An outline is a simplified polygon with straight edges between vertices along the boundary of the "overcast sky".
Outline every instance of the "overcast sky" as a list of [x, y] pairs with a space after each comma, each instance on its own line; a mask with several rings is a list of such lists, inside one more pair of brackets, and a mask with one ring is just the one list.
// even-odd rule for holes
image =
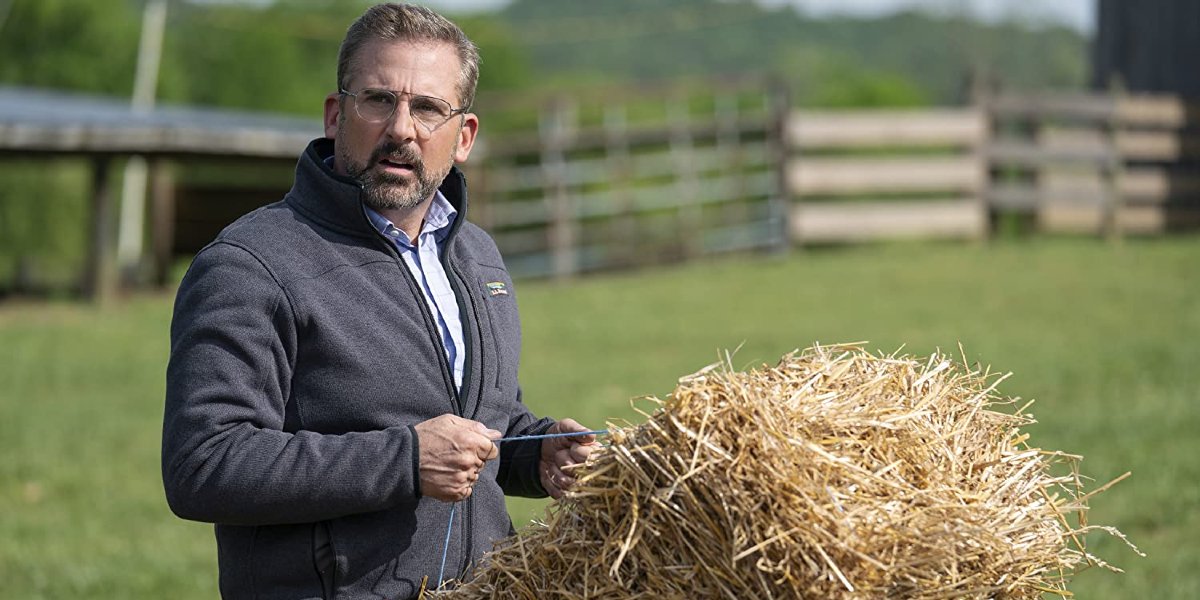
[[[870, 16], [889, 13], [905, 8], [916, 6], [929, 8], [940, 11], [967, 12], [984, 20], [1015, 19], [1031, 22], [1048, 22], [1068, 25], [1080, 31], [1091, 33], [1095, 27], [1095, 0], [1051, 0], [1047, 2], [1031, 2], [1027, 0], [758, 0], [761, 4], [770, 5], [793, 4], [814, 15], [829, 15], [833, 14]], [[468, 11], [499, 7], [507, 4], [509, 0], [424, 0], [430, 5], [441, 9], [455, 11]]]

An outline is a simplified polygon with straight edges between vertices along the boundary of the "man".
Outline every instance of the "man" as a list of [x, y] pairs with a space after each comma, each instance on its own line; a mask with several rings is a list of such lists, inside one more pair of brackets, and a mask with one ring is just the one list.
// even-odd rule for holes
[[414, 598], [424, 577], [436, 588], [445, 545], [446, 578], [461, 576], [498, 539], [512, 532], [503, 495], [560, 496], [572, 483], [569, 466], [585, 461], [596, 441], [592, 435], [498, 443], [498, 438], [587, 431], [573, 420], [538, 419], [523, 406], [517, 380], [520, 334], [512, 283], [492, 239], [467, 220], [466, 181], [453, 165], [468, 159], [480, 122], [470, 111], [478, 74], [478, 52], [457, 26], [426, 8], [386, 3], [370, 9], [349, 28], [339, 54], [338, 91], [325, 98], [325, 138], [313, 141], [298, 162], [295, 184], [283, 200], [240, 218], [197, 255], [178, 292], [172, 328], [163, 441], [163, 477], [169, 505], [179, 517], [216, 523], [221, 593], [226, 598]]

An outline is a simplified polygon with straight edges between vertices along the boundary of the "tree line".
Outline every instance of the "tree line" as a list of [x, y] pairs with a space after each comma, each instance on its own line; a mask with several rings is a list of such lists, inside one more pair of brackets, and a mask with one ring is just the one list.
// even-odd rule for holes
[[[1086, 82], [1088, 39], [1065, 27], [1012, 22], [983, 24], [955, 14], [937, 16], [912, 11], [874, 18], [816, 19], [785, 5], [770, 8], [749, 0], [607, 0], [603, 2], [562, 2], [555, 0], [515, 0], [496, 12], [453, 16], [480, 46], [484, 64], [479, 93], [717, 75], [775, 75], [795, 87], [798, 103], [822, 106], [951, 103], [962, 101], [964, 80], [973, 74], [983, 75], [1000, 85], [1021, 88], [1078, 88]], [[158, 88], [159, 100], [186, 104], [268, 110], [303, 115], [319, 114], [320, 98], [333, 89], [337, 47], [348, 23], [369, 3], [361, 0], [294, 0], [267, 2], [203, 2], [171, 0]], [[128, 96], [132, 88], [143, 2], [138, 0], [2, 0], [9, 8], [0, 12], [0, 84], [44, 87]]]

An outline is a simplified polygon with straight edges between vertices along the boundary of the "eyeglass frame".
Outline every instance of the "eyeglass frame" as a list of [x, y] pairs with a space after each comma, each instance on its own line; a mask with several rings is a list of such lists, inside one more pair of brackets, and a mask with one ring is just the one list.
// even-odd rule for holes
[[[421, 124], [430, 135], [457, 115], [463, 115], [471, 109], [470, 105], [456, 108], [447, 100], [434, 96], [377, 88], [365, 87], [355, 94], [343, 89], [338, 90], [339, 95], [353, 97], [355, 114], [368, 123], [383, 123], [395, 116], [402, 96], [407, 96], [410, 107], [410, 118], [416, 123]], [[396, 102], [388, 116], [375, 122], [360, 114], [358, 102], [358, 96], [366, 91], [381, 92], [389, 94], [395, 98]], [[452, 108], [443, 121], [432, 127], [425, 126], [413, 113], [411, 109], [411, 103], [414, 98], [424, 98], [444, 103]]]

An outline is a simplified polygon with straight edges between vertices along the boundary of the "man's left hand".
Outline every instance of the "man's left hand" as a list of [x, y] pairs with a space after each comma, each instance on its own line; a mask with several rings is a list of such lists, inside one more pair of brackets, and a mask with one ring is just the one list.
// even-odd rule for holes
[[[561, 498], [566, 490], [576, 481], [570, 474], [572, 466], [584, 463], [596, 446], [596, 434], [586, 434], [577, 436], [542, 439], [539, 473], [542, 485], [548, 494], [556, 499]], [[549, 434], [590, 431], [590, 430], [571, 419], [561, 419], [545, 432]]]

